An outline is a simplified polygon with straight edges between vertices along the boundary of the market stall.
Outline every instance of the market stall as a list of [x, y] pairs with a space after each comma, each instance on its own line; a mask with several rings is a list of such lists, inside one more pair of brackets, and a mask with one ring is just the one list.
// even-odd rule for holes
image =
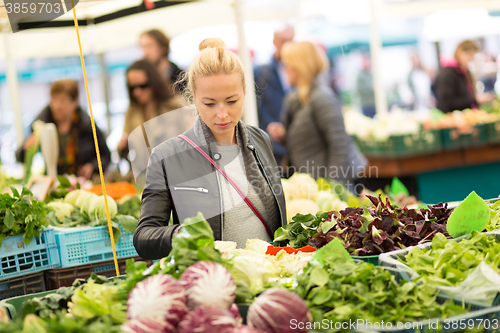
[[[444, 328], [454, 332], [462, 331], [458, 323], [463, 322], [471, 331], [498, 331], [500, 285], [493, 281], [499, 275], [498, 252], [500, 246], [497, 229], [500, 222], [500, 204], [483, 200], [473, 192], [453, 210], [445, 204], [407, 206], [394, 192], [403, 188], [395, 185], [390, 193], [372, 193], [363, 198], [340, 192], [339, 184], [322, 179], [316, 180], [305, 174], [297, 174], [284, 183], [288, 205], [292, 208], [299, 200], [302, 208], [309, 201], [313, 215], [304, 210], [290, 218], [290, 223], [276, 232], [273, 244], [250, 238], [243, 249], [237, 249], [234, 242], [214, 241], [212, 230], [201, 214], [184, 221], [182, 231], [173, 238], [173, 248], [168, 256], [154, 263], [128, 259], [120, 267], [120, 276], [113, 277], [114, 270], [106, 271], [101, 260], [92, 266], [80, 264], [91, 257], [78, 257], [78, 266], [64, 264], [64, 256], [71, 253], [62, 239], [86, 239], [79, 247], [90, 244], [86, 251], [106, 244], [93, 239], [87, 233], [100, 234], [100, 227], [43, 228], [43, 223], [59, 224], [82, 223], [80, 210], [90, 210], [88, 216], [100, 214], [91, 210], [97, 197], [90, 191], [66, 189], [64, 200], [46, 204], [31, 199], [31, 208], [27, 209], [28, 191], [1, 195], [0, 213], [4, 224], [10, 225], [9, 200], [19, 200], [15, 205], [36, 217], [41, 234], [32, 240], [48, 250], [49, 265], [36, 267], [35, 272], [45, 275], [45, 286], [42, 290], [26, 287], [24, 295], [0, 300], [0, 331], [5, 332], [176, 332], [330, 332], [367, 331], [388, 332], [395, 329], [410, 331]], [[5, 262], [13, 253], [4, 256], [10, 240], [25, 241], [21, 235], [2, 239], [2, 276], [6, 276]], [[117, 212], [125, 210], [136, 215], [131, 197], [118, 206]], [[127, 236], [122, 222], [120, 244]], [[72, 213], [61, 210], [66, 204], [74, 207]], [[25, 270], [17, 273], [30, 281]], [[17, 213], [13, 225], [21, 225]], [[35, 251], [29, 244], [24, 250]]]
[[496, 175], [500, 169], [499, 145], [500, 129], [497, 110], [492, 112], [468, 110], [449, 113], [445, 115], [437, 110], [422, 115], [417, 112], [404, 112], [394, 111], [388, 117], [372, 120], [357, 114], [347, 114], [346, 125], [351, 134], [355, 136], [359, 146], [369, 161], [366, 175], [375, 178], [391, 179], [395, 177], [416, 179], [419, 198], [426, 203], [434, 203], [442, 201], [458, 201], [474, 189], [485, 198], [497, 197], [499, 185]]

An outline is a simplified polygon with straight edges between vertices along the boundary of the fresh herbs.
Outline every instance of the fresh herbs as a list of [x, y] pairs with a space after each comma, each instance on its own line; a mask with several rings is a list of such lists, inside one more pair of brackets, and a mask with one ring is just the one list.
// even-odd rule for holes
[[421, 275], [416, 280], [426, 280], [437, 286], [457, 286], [483, 261], [494, 269], [500, 274], [500, 242], [498, 238], [474, 231], [471, 235], [469, 239], [464, 239], [459, 242], [453, 240], [449, 240], [444, 236], [440, 234], [436, 235], [432, 242], [432, 247], [421, 249], [415, 247], [406, 255], [403, 262]]
[[308, 245], [309, 239], [317, 233], [317, 228], [328, 215], [326, 212], [320, 212], [315, 215], [309, 214], [306, 215], [300, 214], [295, 215], [290, 223], [276, 230], [275, 235], [274, 244], [272, 245], [279, 247], [290, 246], [294, 248], [300, 248]]
[[21, 194], [13, 187], [11, 187], [12, 195], [8, 194], [0, 194], [0, 246], [2, 240], [9, 236], [23, 235], [25, 244], [29, 244], [49, 222], [56, 219], [54, 213], [50, 211], [43, 202], [31, 199], [32, 193], [28, 188], [23, 187]]
[[393, 275], [381, 267], [364, 262], [357, 264], [351, 261], [330, 258], [326, 260], [323, 266], [314, 261], [309, 263], [304, 269], [303, 273], [296, 276], [296, 286], [294, 290], [309, 304], [313, 317], [313, 322], [320, 322], [324, 319], [335, 322], [356, 322], [360, 320], [373, 323], [388, 322], [413, 322], [435, 318], [443, 318], [466, 312], [463, 308], [449, 300], [440, 305], [436, 301], [436, 289], [427, 285], [419, 286], [412, 282], [402, 281], [398, 283]]

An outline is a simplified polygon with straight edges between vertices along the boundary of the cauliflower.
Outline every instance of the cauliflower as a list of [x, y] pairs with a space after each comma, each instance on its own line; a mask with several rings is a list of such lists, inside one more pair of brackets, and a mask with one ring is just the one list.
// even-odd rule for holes
[[288, 180], [284, 189], [286, 192], [285, 196], [292, 200], [299, 199], [305, 199], [314, 200], [318, 192], [318, 186], [316, 180], [308, 174], [300, 173], [294, 173]]
[[328, 212], [332, 210], [333, 204], [337, 199], [335, 195], [330, 191], [319, 191], [316, 197], [316, 202], [318, 206], [320, 211], [323, 211]]
[[320, 210], [318, 206], [314, 201], [305, 199], [297, 199], [295, 200], [291, 200], [286, 203], [287, 219], [288, 222], [291, 222], [293, 217], [297, 214], [315, 214]]

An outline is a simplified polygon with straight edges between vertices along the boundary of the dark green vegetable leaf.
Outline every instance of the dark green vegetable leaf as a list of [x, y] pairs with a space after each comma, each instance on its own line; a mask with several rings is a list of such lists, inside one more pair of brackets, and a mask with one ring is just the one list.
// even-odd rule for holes
[[10, 208], [8, 208], [5, 212], [4, 222], [5, 226], [9, 229], [13, 229], [12, 228], [14, 224], [14, 216]]
[[138, 221], [135, 217], [126, 215], [117, 215], [112, 219], [116, 222], [121, 225], [122, 228], [126, 231], [130, 233], [134, 233], [136, 228], [137, 228], [138, 222]]

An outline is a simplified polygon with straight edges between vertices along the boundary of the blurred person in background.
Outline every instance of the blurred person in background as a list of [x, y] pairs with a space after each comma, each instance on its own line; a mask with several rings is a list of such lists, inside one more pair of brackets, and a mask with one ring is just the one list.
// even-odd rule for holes
[[[148, 60], [153, 64], [165, 81], [166, 86], [171, 88], [176, 89], [173, 85], [180, 79], [183, 72], [177, 65], [169, 60], [168, 57], [170, 50], [170, 39], [161, 31], [157, 29], [153, 29], [143, 33], [140, 38], [140, 46], [144, 55], [144, 59]], [[176, 92], [182, 91], [183, 87], [180, 87]]]
[[411, 58], [412, 64], [412, 68], [408, 76], [408, 84], [413, 95], [413, 101], [412, 108], [413, 110], [424, 109], [429, 109], [432, 104], [432, 92], [431, 87], [432, 83], [431, 78], [422, 65], [420, 57], [418, 53], [414, 52]]
[[[290, 89], [290, 85], [288, 81], [280, 55], [284, 43], [293, 40], [295, 35], [293, 26], [287, 26], [275, 31], [273, 42], [276, 50], [271, 59], [270, 63], [256, 68], [254, 71], [257, 88], [257, 102], [259, 125], [261, 129], [265, 130], [270, 123], [280, 121], [280, 116], [283, 106], [283, 100], [286, 94]], [[282, 165], [282, 161], [286, 164], [283, 159], [287, 152], [286, 148], [281, 143], [274, 141], [274, 155], [278, 165]]]
[[469, 69], [468, 64], [473, 61], [475, 56], [479, 49], [478, 45], [474, 41], [467, 40], [460, 43], [457, 47], [454, 56], [455, 63], [449, 65], [440, 69], [435, 84], [435, 89], [437, 97], [437, 108], [444, 112], [451, 112], [457, 110], [462, 110], [472, 108], [476, 108], [481, 104], [490, 102], [494, 99], [494, 95], [489, 93], [476, 93], [475, 82]]
[[359, 100], [362, 111], [365, 116], [373, 118], [376, 114], [375, 103], [375, 97], [373, 83], [373, 79], [371, 69], [371, 60], [369, 54], [364, 54], [362, 57], [362, 70], [358, 74], [356, 81], [356, 90]]
[[[140, 60], [135, 62], [127, 69], [126, 74], [130, 105], [125, 115], [125, 121], [122, 138], [119, 143], [117, 149], [120, 156], [124, 157], [127, 153], [129, 135], [137, 128], [142, 126], [146, 122], [165, 113], [181, 108], [185, 105], [184, 101], [180, 95], [174, 94], [172, 90], [167, 88], [163, 79], [153, 65], [148, 60]], [[190, 127], [191, 123], [181, 127], [173, 135], [177, 135], [182, 133]]]
[[282, 57], [290, 84], [297, 89], [286, 95], [281, 121], [269, 124], [267, 130], [273, 139], [286, 145], [288, 149], [292, 166], [295, 171], [310, 173], [314, 178], [323, 177], [339, 180], [351, 188], [358, 173], [366, 166], [367, 162], [352, 139], [345, 131], [344, 120], [340, 103], [331, 88], [321, 83], [317, 76], [328, 69], [328, 61], [324, 52], [311, 42], [294, 43], [290, 42], [285, 44], [282, 50]]
[[[58, 131], [59, 155], [57, 166], [57, 170], [58, 174], [73, 174], [90, 179], [94, 173], [98, 173], [98, 166], [90, 117], [79, 105], [78, 97], [79, 93], [77, 82], [72, 80], [60, 80], [52, 83], [50, 90], [51, 99], [49, 105], [42, 110], [38, 115], [35, 120], [40, 120], [46, 123], [54, 123]], [[99, 144], [99, 149], [103, 169], [105, 171], [110, 162], [110, 152], [106, 144], [106, 139], [100, 130], [96, 125], [96, 132]], [[37, 142], [33, 133], [26, 140], [16, 153], [17, 161], [24, 162], [25, 152]]]

